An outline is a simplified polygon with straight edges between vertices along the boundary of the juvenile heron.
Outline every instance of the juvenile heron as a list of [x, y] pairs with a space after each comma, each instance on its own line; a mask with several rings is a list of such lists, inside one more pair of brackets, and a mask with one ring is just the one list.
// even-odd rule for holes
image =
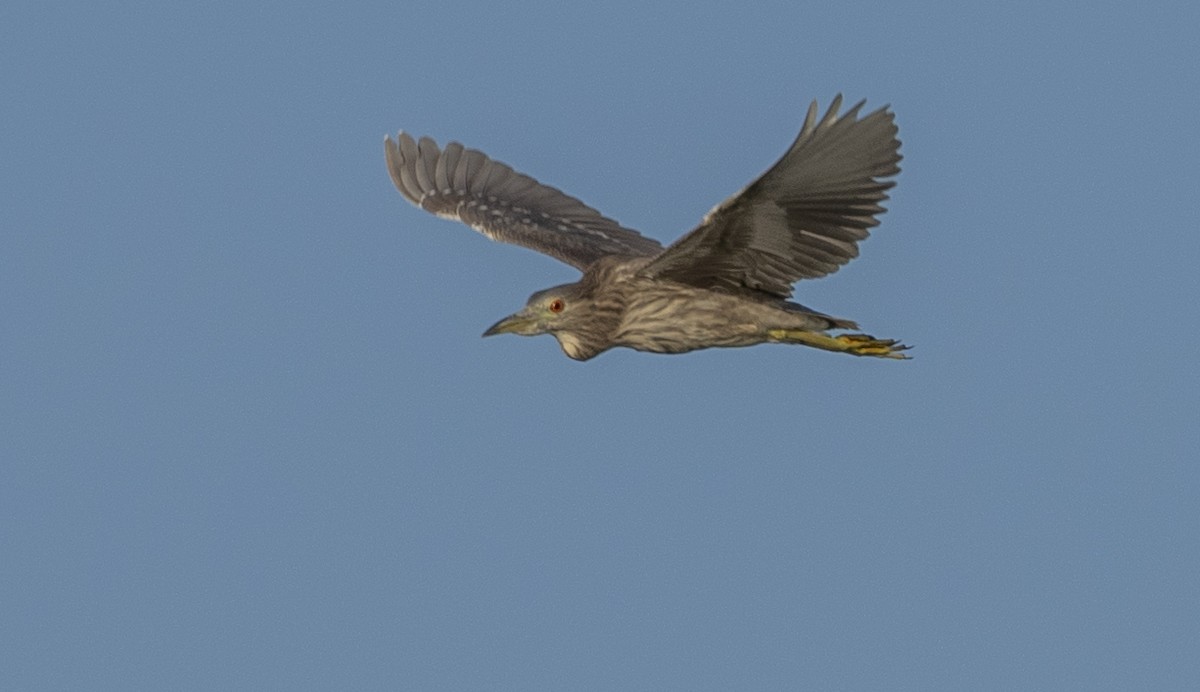
[[780, 160], [757, 180], [710, 211], [696, 228], [666, 248], [605, 216], [580, 201], [454, 141], [441, 150], [430, 137], [416, 141], [406, 132], [385, 139], [386, 160], [393, 182], [404, 197], [417, 206], [442, 217], [462, 221], [491, 238], [537, 250], [582, 270], [581, 280], [533, 293], [524, 309], [495, 323], [483, 336], [507, 333], [523, 335], [552, 334], [570, 359], [587, 360], [617, 345], [657, 353], [680, 353], [702, 348], [746, 346], [767, 342], [797, 344], [856, 355], [903, 359], [907, 345], [858, 333], [830, 335], [829, 330], [857, 330], [856, 323], [827, 315], [789, 301], [795, 281], [828, 275], [858, 255], [858, 244], [876, 224], [901, 159], [894, 116], [885, 107], [859, 118], [862, 101], [840, 116], [840, 94], [820, 120], [814, 100], [797, 139]]

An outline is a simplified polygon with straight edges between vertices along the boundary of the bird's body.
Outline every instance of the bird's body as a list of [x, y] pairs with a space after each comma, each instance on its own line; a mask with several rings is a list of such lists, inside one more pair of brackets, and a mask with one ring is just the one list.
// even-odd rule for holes
[[654, 353], [682, 353], [702, 348], [750, 346], [772, 340], [771, 330], [823, 331], [833, 328], [854, 328], [853, 323], [827, 316], [778, 298], [740, 295], [647, 278], [639, 273], [650, 260], [643, 258], [604, 257], [589, 266], [580, 282], [552, 288], [535, 295], [538, 300], [561, 298], [564, 302], [564, 317], [567, 309], [576, 310], [587, 316], [585, 323], [557, 332], [565, 354], [575, 359], [584, 361], [611, 347], [625, 347]]
[[580, 281], [536, 292], [521, 311], [497, 323], [485, 333], [553, 334], [568, 357], [584, 361], [616, 346], [659, 353], [681, 353], [701, 348], [747, 346], [765, 342], [794, 343], [858, 355], [903, 358], [904, 345], [860, 334], [828, 335], [827, 330], [856, 328], [855, 323], [825, 315], [788, 300], [794, 280], [828, 275], [857, 254], [857, 241], [865, 238], [891, 182], [877, 180], [898, 173], [899, 145], [891, 115], [882, 109], [857, 121], [860, 104], [839, 118], [840, 96], [818, 124], [814, 102], [796, 143], [769, 172], [709, 213], [699, 227], [665, 250], [657, 243], [606, 218], [583, 203], [454, 142], [442, 150], [426, 137], [417, 142], [406, 134], [385, 142], [390, 172], [398, 189], [413, 203], [440, 216], [464, 221], [494, 239], [525, 245], [572, 264], [584, 272]]

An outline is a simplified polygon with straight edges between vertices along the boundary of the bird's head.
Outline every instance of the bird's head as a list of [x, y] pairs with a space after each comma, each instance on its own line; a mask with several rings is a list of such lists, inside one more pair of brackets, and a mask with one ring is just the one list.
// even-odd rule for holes
[[589, 359], [607, 348], [607, 330], [602, 330], [604, 319], [597, 319], [592, 300], [581, 290], [579, 284], [565, 284], [537, 292], [532, 295], [523, 309], [499, 321], [484, 332], [483, 337], [506, 333], [530, 336], [548, 333], [554, 335], [566, 355], [577, 360]]

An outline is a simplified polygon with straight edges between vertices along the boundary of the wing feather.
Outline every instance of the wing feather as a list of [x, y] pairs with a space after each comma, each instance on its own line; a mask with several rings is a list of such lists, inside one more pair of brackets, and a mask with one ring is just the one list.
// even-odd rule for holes
[[869, 236], [869, 229], [879, 224], [877, 216], [886, 210], [881, 206], [894, 182], [886, 179], [899, 173], [899, 142], [893, 114], [884, 107], [860, 119], [861, 101], [839, 116], [842, 99], [839, 94], [819, 121], [816, 101], [810, 105], [800, 133], [787, 153], [761, 177], [711, 211], [698, 227], [675, 242], [646, 266], [642, 273], [707, 288], [756, 290], [787, 298], [797, 280], [823, 276], [833, 272], [858, 255], [858, 242]]
[[438, 191], [444, 194], [452, 189], [451, 174], [455, 169], [461, 156], [463, 149], [462, 145], [452, 142], [447, 145], [438, 159], [435, 169], [435, 177], [434, 182]]
[[390, 175], [399, 192], [414, 205], [440, 216], [462, 221], [492, 239], [534, 249], [582, 269], [601, 257], [609, 255], [654, 256], [663, 250], [659, 243], [617, 223], [577, 199], [489, 158], [482, 153], [453, 142], [441, 149], [428, 136], [417, 140], [401, 131], [395, 140], [385, 137], [385, 153]]

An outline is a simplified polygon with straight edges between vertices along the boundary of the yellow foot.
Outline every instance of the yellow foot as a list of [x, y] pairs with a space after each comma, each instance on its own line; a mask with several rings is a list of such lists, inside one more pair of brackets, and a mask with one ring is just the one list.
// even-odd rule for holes
[[898, 359], [907, 359], [911, 357], [901, 352], [911, 348], [893, 339], [880, 339], [864, 334], [848, 334], [834, 337], [835, 341], [845, 345], [845, 352], [860, 356], [871, 356]]
[[880, 339], [864, 334], [847, 334], [834, 337], [820, 332], [778, 329], [768, 331], [769, 341], [785, 343], [798, 343], [830, 351], [847, 353], [858, 356], [867, 356], [896, 359], [907, 359], [910, 357], [902, 352], [911, 348], [896, 340]]

